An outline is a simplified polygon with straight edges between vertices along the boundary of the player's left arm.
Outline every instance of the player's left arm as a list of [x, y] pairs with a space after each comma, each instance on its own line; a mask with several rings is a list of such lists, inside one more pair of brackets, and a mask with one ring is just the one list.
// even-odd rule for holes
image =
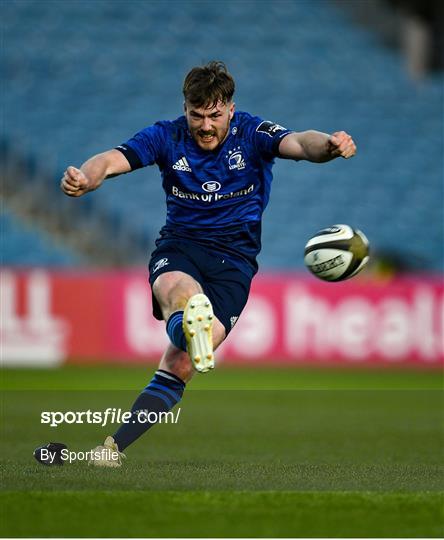
[[351, 136], [343, 131], [335, 132], [331, 135], [313, 130], [301, 132], [293, 132], [286, 135], [282, 138], [278, 148], [280, 157], [288, 159], [303, 160], [320, 163], [326, 162], [334, 159], [340, 157], [347, 159], [355, 155], [357, 150], [356, 146]]

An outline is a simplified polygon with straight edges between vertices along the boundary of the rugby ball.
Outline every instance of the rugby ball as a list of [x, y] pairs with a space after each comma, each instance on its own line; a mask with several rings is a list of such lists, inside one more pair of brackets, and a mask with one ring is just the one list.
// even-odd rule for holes
[[35, 449], [33, 454], [36, 460], [43, 465], [48, 466], [56, 465], [61, 466], [64, 464], [61, 453], [63, 449], [68, 449], [66, 445], [62, 443], [50, 442]]
[[315, 234], [306, 244], [305, 249], [304, 263], [312, 274], [321, 279], [327, 281], [339, 281], [347, 279], [355, 275], [362, 270], [369, 260], [369, 243], [365, 235], [359, 230], [343, 224], [338, 224], [324, 229]]

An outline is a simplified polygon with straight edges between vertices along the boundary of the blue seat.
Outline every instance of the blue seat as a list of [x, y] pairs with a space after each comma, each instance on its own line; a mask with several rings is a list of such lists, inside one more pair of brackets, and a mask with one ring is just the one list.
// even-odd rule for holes
[[9, 266], [75, 266], [83, 263], [82, 257], [60, 243], [56, 243], [53, 238], [42, 230], [31, 226], [22, 222], [13, 212], [3, 209], [2, 214], [0, 218], [2, 265]]
[[[232, 2], [191, 1], [174, 3], [174, 10], [168, 3], [127, 0], [124, 11], [116, 2], [59, 2], [55, 11], [49, 3], [24, 0], [3, 5], [4, 51], [1, 74], [10, 84], [4, 107], [8, 138], [38, 166], [42, 156], [51, 156], [54, 169], [48, 191], [48, 204], [52, 209], [61, 206], [58, 178], [68, 164], [80, 165], [90, 155], [113, 147], [156, 119], [179, 117], [183, 105], [180, 89], [184, 73], [196, 63], [215, 58], [226, 60], [237, 81], [237, 106], [300, 131], [311, 128], [329, 132], [339, 129], [348, 130], [358, 142], [358, 155], [352, 160], [321, 165], [277, 162], [271, 202], [265, 217], [262, 263], [265, 268], [301, 268], [302, 260], [296, 254], [311, 233], [336, 221], [348, 222], [365, 230], [376, 249], [392, 249], [396, 230], [396, 246], [409, 257], [413, 248], [428, 269], [442, 269], [442, 231], [431, 233], [432, 223], [440, 222], [443, 195], [440, 157], [443, 145], [441, 108], [443, 76], [432, 76], [419, 87], [407, 78], [400, 55], [383, 47], [370, 32], [354, 25], [330, 2]], [[159, 172], [147, 169], [105, 184], [101, 190], [84, 199], [67, 202], [83, 215], [99, 210], [110, 217], [108, 227], [122, 228], [127, 234], [148, 235], [151, 243], [165, 217]], [[68, 42], [65, 38], [67, 19], [77, 30]]]

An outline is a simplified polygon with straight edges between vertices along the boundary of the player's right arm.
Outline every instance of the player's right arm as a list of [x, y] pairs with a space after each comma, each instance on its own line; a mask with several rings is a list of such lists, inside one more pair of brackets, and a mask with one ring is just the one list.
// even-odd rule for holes
[[96, 155], [87, 160], [79, 169], [70, 165], [66, 170], [60, 184], [62, 191], [67, 195], [73, 197], [78, 197], [83, 195], [88, 192], [99, 188], [105, 179], [121, 174], [132, 171], [130, 164], [124, 154], [120, 150], [113, 149]]

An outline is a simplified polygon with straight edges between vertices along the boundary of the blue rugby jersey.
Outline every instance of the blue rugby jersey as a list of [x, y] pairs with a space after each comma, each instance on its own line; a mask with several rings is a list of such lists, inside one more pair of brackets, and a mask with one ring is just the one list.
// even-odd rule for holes
[[201, 245], [208, 247], [226, 257], [251, 277], [257, 270], [256, 258], [261, 248], [261, 218], [269, 199], [272, 177], [272, 169], [280, 141], [291, 131], [279, 125], [244, 112], [235, 112], [230, 124], [229, 134], [224, 143], [212, 151], [203, 151], [191, 136], [184, 115], [173, 121], [162, 121], [144, 129], [123, 144], [117, 147], [127, 158], [133, 170], [156, 163], [161, 171], [163, 188], [166, 194], [167, 211], [166, 224], [161, 230], [156, 246], [169, 239], [191, 240]]

